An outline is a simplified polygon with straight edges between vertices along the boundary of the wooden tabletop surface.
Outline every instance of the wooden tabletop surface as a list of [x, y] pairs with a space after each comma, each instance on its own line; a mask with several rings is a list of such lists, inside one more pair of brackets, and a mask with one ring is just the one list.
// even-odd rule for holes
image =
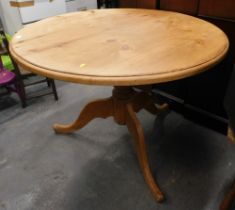
[[194, 75], [208, 69], [220, 61], [225, 55], [229, 47], [229, 43], [227, 37], [220, 29], [209, 23], [196, 18], [178, 13], [153, 10], [137, 9], [108, 9], [104, 10], [94, 10], [74, 13], [70, 13], [49, 18], [27, 26], [16, 33], [10, 45], [10, 49], [13, 56], [20, 65], [33, 72], [56, 79], [86, 84], [125, 86], [150, 84], [174, 80]]

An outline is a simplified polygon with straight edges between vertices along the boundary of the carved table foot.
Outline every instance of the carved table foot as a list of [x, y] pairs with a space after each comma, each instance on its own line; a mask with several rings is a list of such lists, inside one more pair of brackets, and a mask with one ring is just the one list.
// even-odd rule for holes
[[136, 115], [142, 108], [153, 114], [156, 114], [168, 108], [169, 107], [165, 104], [160, 107], [156, 107], [152, 99], [150, 92], [143, 91], [137, 92], [131, 87], [114, 87], [112, 97], [105, 99], [95, 101], [87, 104], [82, 111], [80, 115], [74, 123], [67, 125], [54, 124], [54, 128], [55, 132], [60, 133], [70, 133], [80, 129], [86, 125], [92, 120], [96, 118], [105, 118], [113, 116], [115, 122], [121, 125], [127, 125], [128, 128], [133, 137], [136, 151], [140, 166], [145, 179], [148, 185], [156, 200], [160, 202], [165, 198], [156, 183], [152, 175], [148, 161], [147, 153], [144, 136], [144, 133], [140, 123]]
[[56, 124], [55, 123], [53, 127], [56, 133], [69, 133], [73, 132], [82, 128], [86, 125], [92, 120], [96, 118], [105, 118], [109, 117], [113, 115], [113, 102], [112, 98], [106, 98], [108, 99], [103, 99], [88, 103], [84, 108], [80, 114], [76, 121], [71, 124], [67, 125]]

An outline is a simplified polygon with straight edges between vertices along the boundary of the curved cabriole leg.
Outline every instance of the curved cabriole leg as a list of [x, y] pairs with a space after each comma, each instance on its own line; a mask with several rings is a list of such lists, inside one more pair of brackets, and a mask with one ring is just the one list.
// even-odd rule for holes
[[152, 175], [148, 161], [147, 153], [146, 148], [143, 130], [137, 117], [133, 107], [132, 104], [127, 104], [126, 107], [126, 124], [129, 130], [133, 137], [136, 149], [139, 162], [142, 171], [145, 179], [148, 185], [156, 200], [159, 202], [163, 201], [164, 197], [162, 193], [156, 183]]
[[231, 207], [235, 199], [235, 182], [234, 182], [229, 191], [225, 196], [221, 204], [220, 203], [220, 207], [219, 210], [229, 210]]
[[82, 128], [86, 125], [91, 121], [96, 118], [105, 118], [109, 117], [113, 115], [113, 100], [112, 98], [108, 98], [106, 99], [99, 100], [92, 102], [88, 103], [84, 108], [79, 116], [76, 121], [71, 124], [65, 125], [58, 124], [54, 124], [54, 126], [53, 127], [56, 133], [69, 133], [73, 132]]

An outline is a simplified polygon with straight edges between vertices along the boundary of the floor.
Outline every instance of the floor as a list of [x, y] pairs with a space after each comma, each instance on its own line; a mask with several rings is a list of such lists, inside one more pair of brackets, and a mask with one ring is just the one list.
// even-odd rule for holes
[[0, 99], [0, 210], [119, 210], [216, 210], [224, 194], [235, 179], [235, 146], [231, 144], [225, 136], [197, 125], [185, 119], [179, 114], [172, 112], [164, 118], [161, 116], [155, 117], [142, 110], [138, 115], [144, 128], [151, 166], [155, 177], [166, 196], [165, 202], [161, 204], [156, 203], [142, 177], [127, 128], [115, 124], [111, 118], [105, 120], [99, 119], [94, 120], [86, 127], [80, 131], [70, 135], [56, 135], [51, 128], [52, 124], [58, 122], [71, 122], [86, 103], [97, 98], [110, 96], [111, 87], [100, 87], [71, 84], [58, 82], [59, 102], [54, 102], [52, 95], [32, 100], [26, 109], [22, 109], [14, 95], [6, 97]]

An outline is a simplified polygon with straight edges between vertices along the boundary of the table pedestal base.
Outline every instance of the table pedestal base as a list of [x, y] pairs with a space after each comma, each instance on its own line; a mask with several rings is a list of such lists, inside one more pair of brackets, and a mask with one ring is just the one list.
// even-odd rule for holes
[[156, 107], [154, 103], [150, 93], [147, 91], [136, 92], [132, 87], [114, 87], [112, 97], [95, 101], [89, 103], [85, 106], [77, 120], [74, 123], [67, 125], [54, 124], [54, 130], [58, 133], [70, 133], [80, 129], [86, 125], [95, 118], [106, 118], [112, 116], [117, 124], [122, 125], [126, 125], [132, 135], [138, 158], [141, 169], [143, 173], [145, 179], [151, 191], [158, 202], [160, 202], [164, 199], [163, 195], [155, 181], [152, 175], [148, 161], [143, 129], [136, 115], [142, 108], [153, 114], [156, 114], [163, 110], [167, 109], [167, 105], [163, 105], [159, 108]]

